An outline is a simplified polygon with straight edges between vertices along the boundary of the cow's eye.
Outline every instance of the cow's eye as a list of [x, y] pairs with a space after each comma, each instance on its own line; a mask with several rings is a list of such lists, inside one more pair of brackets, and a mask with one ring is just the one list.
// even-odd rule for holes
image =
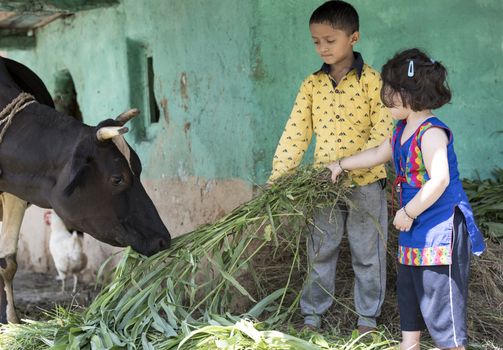
[[121, 176], [112, 176], [111, 179], [111, 181], [114, 186], [118, 186], [124, 183], [124, 178]]

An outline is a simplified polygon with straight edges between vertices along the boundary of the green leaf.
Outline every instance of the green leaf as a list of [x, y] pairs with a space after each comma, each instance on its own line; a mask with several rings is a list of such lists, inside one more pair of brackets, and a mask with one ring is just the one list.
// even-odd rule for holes
[[207, 255], [207, 259], [217, 268], [219, 273], [237, 289], [242, 295], [246, 296], [251, 300], [255, 303], [256, 301], [248, 292], [235, 278], [225, 271], [215, 262], [208, 256]]
[[269, 305], [277, 299], [282, 296], [285, 290], [285, 288], [281, 288], [270, 294], [266, 297], [264, 298], [248, 311], [246, 314], [252, 317], [257, 319], [262, 313], [266, 308]]
[[271, 240], [271, 236], [272, 230], [271, 225], [266, 225], [264, 231], [264, 240], [268, 242], [272, 241]]
[[142, 333], [141, 338], [143, 349], [144, 350], [155, 350], [154, 346], [147, 340], [146, 333]]

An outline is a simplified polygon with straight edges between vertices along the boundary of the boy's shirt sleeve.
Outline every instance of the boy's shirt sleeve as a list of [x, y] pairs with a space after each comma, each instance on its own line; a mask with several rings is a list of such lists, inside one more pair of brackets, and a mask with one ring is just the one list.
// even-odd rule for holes
[[390, 134], [393, 125], [392, 121], [392, 117], [389, 109], [382, 104], [380, 94], [382, 86], [382, 82], [380, 77], [378, 74], [369, 82], [368, 89], [369, 101], [370, 115], [372, 127], [370, 133], [367, 143], [363, 149], [365, 150], [379, 146]]
[[312, 107], [312, 83], [309, 77], [302, 84], [297, 95], [293, 108], [277, 147], [273, 160], [272, 167], [272, 171], [270, 176], [268, 182], [272, 182], [285, 173], [296, 168], [300, 163], [308, 147], [312, 137], [312, 119], [311, 115]]

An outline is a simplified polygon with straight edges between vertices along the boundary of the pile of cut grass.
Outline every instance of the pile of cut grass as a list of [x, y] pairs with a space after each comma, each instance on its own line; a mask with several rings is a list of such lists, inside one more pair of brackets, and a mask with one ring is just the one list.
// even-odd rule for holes
[[[353, 310], [352, 287], [353, 276], [347, 242], [343, 242], [338, 267], [337, 288], [334, 306], [326, 316], [323, 335], [310, 332], [297, 333], [294, 327], [301, 322], [298, 307], [300, 293], [307, 269], [304, 232], [312, 212], [316, 208], [344, 203], [350, 207], [347, 188], [330, 183], [327, 172], [306, 167], [294, 174], [281, 178], [277, 183], [214, 224], [201, 227], [191, 233], [175, 238], [170, 249], [147, 259], [128, 249], [115, 271], [115, 279], [104, 288], [93, 304], [83, 313], [60, 309], [46, 322], [31, 321], [20, 325], [10, 325], [3, 327], [0, 337], [0, 348], [13, 349], [244, 349], [390, 349], [396, 346], [398, 318], [394, 288], [396, 277], [396, 232], [390, 232], [388, 251], [388, 292], [380, 323], [391, 327], [364, 339], [351, 332], [357, 316]], [[471, 337], [488, 349], [498, 349], [490, 343], [496, 343], [503, 338], [503, 319], [501, 312], [503, 282], [501, 278], [501, 250], [496, 244], [490, 244], [488, 253], [475, 261], [473, 274], [477, 277], [471, 287], [470, 323]]]

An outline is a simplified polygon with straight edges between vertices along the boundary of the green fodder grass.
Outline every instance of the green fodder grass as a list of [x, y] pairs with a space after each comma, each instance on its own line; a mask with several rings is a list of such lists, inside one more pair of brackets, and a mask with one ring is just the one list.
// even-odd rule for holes
[[[294, 327], [301, 322], [298, 307], [300, 293], [307, 269], [305, 253], [305, 229], [314, 209], [339, 204], [352, 205], [347, 198], [348, 188], [330, 183], [324, 171], [306, 168], [290, 176], [285, 176], [269, 189], [261, 192], [253, 199], [233, 211], [214, 224], [201, 227], [190, 233], [174, 239], [170, 249], [148, 258], [128, 250], [116, 269], [114, 280], [104, 288], [93, 304], [83, 314], [59, 309], [48, 322], [31, 322], [20, 325], [5, 326], [0, 336], [0, 348], [11, 349], [195, 349], [390, 349], [397, 344], [390, 338], [398, 336], [398, 317], [394, 287], [396, 276], [396, 232], [390, 232], [388, 251], [388, 292], [380, 322], [390, 327], [363, 339], [352, 332], [357, 316], [353, 310], [352, 287], [353, 278], [347, 242], [343, 242], [338, 266], [337, 289], [333, 307], [326, 316], [323, 335], [310, 332], [297, 332]], [[501, 248], [491, 244], [488, 253], [475, 261], [472, 276], [476, 276], [471, 287], [470, 323], [471, 337], [488, 348], [491, 341], [496, 344], [503, 336], [501, 261]]]

